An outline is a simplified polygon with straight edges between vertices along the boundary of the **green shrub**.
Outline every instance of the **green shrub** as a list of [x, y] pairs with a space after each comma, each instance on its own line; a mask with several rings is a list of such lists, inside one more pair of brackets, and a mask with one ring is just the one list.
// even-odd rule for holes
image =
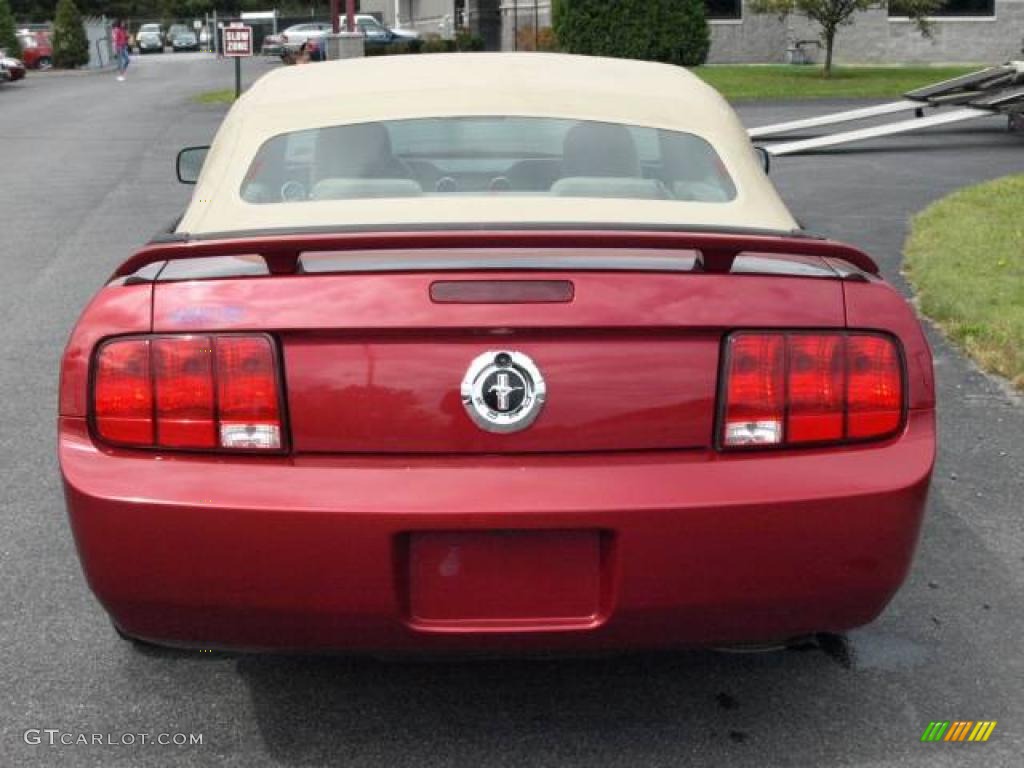
[[702, 64], [706, 59], [710, 44], [709, 32], [703, 0], [617, 0], [613, 4], [603, 0], [553, 0], [553, 24], [559, 47], [570, 53], [659, 61], [676, 65], [693, 66]]
[[15, 23], [8, 0], [0, 0], [0, 48], [6, 51], [9, 56], [16, 58], [20, 58], [21, 54], [21, 48], [16, 33]]
[[661, 27], [660, 43], [662, 47], [663, 56], [658, 56], [657, 60], [688, 66], [698, 66], [705, 63], [710, 49], [710, 34], [707, 21], [704, 0], [676, 0], [668, 14], [668, 20]]
[[436, 35], [429, 36], [424, 39], [415, 39], [378, 47], [366, 47], [365, 56], [381, 56], [401, 54], [434, 53], [446, 53], [468, 51], [484, 51], [484, 42], [479, 36], [459, 33], [454, 41], [443, 39]]
[[447, 53], [456, 51], [455, 41], [442, 39], [438, 36], [434, 35], [423, 39], [421, 49], [421, 53]]
[[462, 52], [484, 51], [485, 47], [485, 42], [481, 36], [473, 34], [468, 28], [461, 28], [456, 32], [455, 43], [455, 50]]
[[89, 45], [81, 15], [73, 0], [58, 0], [52, 38], [54, 66], [60, 68], [76, 68], [89, 62]]
[[369, 57], [374, 56], [381, 56], [419, 53], [422, 46], [422, 41], [418, 39], [411, 39], [411, 40], [399, 42], [381, 46], [367, 46], [365, 49], [365, 56]]

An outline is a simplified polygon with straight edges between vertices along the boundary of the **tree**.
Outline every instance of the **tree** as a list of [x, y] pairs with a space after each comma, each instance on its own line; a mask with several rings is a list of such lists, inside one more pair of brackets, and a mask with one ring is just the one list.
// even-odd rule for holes
[[61, 68], [74, 68], [89, 63], [89, 45], [81, 15], [73, 0], [58, 0], [52, 38], [54, 66]]
[[559, 48], [570, 53], [649, 60], [689, 66], [704, 63], [709, 47], [709, 34], [703, 0], [571, 0], [554, 0], [552, 11], [554, 28]]
[[8, 0], [0, 0], [0, 48], [6, 51], [10, 57], [20, 58], [21, 52], [20, 44], [17, 38], [14, 18]]
[[[777, 14], [781, 19], [793, 13], [806, 17], [819, 26], [826, 57], [823, 73], [825, 77], [831, 77], [835, 37], [840, 27], [854, 23], [854, 14], [877, 5], [876, 0], [753, 0], [751, 7], [755, 13]], [[894, 7], [898, 7], [902, 13], [914, 20], [920, 32], [928, 38], [931, 33], [927, 17], [945, 4], [946, 0], [891, 0]]]

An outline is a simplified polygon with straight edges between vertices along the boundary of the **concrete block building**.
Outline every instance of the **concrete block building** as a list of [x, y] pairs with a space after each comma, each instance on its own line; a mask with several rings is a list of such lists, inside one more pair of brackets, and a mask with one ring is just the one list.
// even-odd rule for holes
[[[932, 18], [932, 38], [924, 38], [909, 19], [881, 4], [857, 15], [854, 24], [840, 29], [835, 50], [836, 62], [875, 64], [898, 63], [996, 63], [1024, 57], [1024, 0], [947, 0], [945, 7]], [[551, 25], [550, 0], [361, 0], [361, 12], [377, 14], [388, 26], [413, 27], [423, 33], [449, 37], [462, 25], [483, 36], [489, 50], [513, 50], [526, 39], [535, 25], [543, 28]], [[706, 0], [712, 40], [708, 63], [779, 63], [789, 61], [797, 47], [812, 59], [820, 59], [815, 26], [798, 16], [782, 20], [775, 16], [754, 14], [747, 0]]]
[[[1021, 58], [1024, 45], [1024, 0], [947, 0], [945, 7], [931, 18], [932, 37], [924, 38], [910, 19], [881, 4], [855, 16], [853, 25], [840, 28], [836, 38], [835, 57], [837, 62], [873, 64], [904, 63], [998, 63]], [[780, 21], [776, 16], [755, 14], [749, 9], [747, 0], [708, 0], [712, 42], [708, 63], [758, 63], [787, 61], [797, 43], [805, 43], [800, 48], [820, 60], [820, 52], [813, 43], [818, 35], [816, 27], [799, 16]]]

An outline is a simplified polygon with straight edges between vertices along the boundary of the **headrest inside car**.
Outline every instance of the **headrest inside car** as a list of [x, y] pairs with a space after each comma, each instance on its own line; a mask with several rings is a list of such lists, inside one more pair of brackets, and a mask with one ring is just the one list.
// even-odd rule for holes
[[559, 179], [550, 187], [551, 195], [562, 197], [607, 198], [648, 199], [667, 199], [671, 198], [661, 181], [652, 179], [613, 177], [571, 177]]
[[367, 179], [331, 178], [319, 181], [313, 188], [310, 196], [311, 200], [326, 200], [372, 198], [393, 198], [418, 196], [422, 194], [422, 188], [417, 182], [409, 179]]
[[565, 136], [563, 147], [562, 176], [567, 177], [579, 176], [642, 177], [637, 149], [629, 129], [622, 125], [594, 122], [580, 122], [571, 128]]

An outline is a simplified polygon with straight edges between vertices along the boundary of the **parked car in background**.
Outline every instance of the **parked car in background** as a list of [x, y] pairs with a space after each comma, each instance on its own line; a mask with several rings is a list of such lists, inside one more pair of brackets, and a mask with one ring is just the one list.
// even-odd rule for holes
[[6, 67], [1, 60], [0, 63], [0, 83], [5, 83], [10, 82], [11, 76]]
[[332, 24], [324, 22], [306, 22], [288, 27], [280, 34], [282, 49], [281, 53], [296, 52], [306, 41], [315, 40], [318, 44], [322, 42], [324, 37], [332, 31]]
[[[366, 47], [380, 47], [419, 39], [420, 35], [414, 30], [392, 29], [385, 26], [372, 15], [360, 14], [355, 16], [355, 22], [358, 29], [364, 35]], [[347, 25], [343, 18], [343, 27]]]
[[388, 28], [394, 37], [406, 40], [414, 40], [422, 38], [420, 34], [417, 30], [412, 29], [398, 28]]
[[[271, 50], [282, 56], [294, 55], [305, 42], [313, 46], [314, 60], [323, 59], [322, 53], [326, 47], [325, 38], [332, 30], [331, 24], [324, 22], [310, 22], [292, 26], [284, 30], [280, 36], [280, 50], [276, 49], [276, 40], [272, 45]], [[419, 39], [419, 33], [414, 30], [389, 29], [373, 16], [359, 13], [355, 18], [356, 27], [364, 35], [366, 47], [380, 47]], [[346, 29], [346, 20], [342, 18], [342, 29]]]
[[151, 23], [142, 25], [136, 34], [136, 46], [139, 53], [142, 54], [156, 52], [162, 52], [164, 49], [164, 39], [160, 24]]
[[28, 68], [44, 70], [52, 68], [52, 46], [48, 34], [43, 31], [20, 30], [17, 35], [22, 51], [22, 60]]
[[682, 67], [588, 56], [461, 53], [357, 59], [273, 70], [234, 104], [210, 147], [191, 147], [178, 154], [178, 180], [198, 184], [183, 218], [124, 262], [82, 313], [62, 357], [57, 448], [71, 528], [89, 585], [124, 636], [189, 648], [462, 652], [576, 651], [758, 643], [781, 644], [819, 632], [842, 633], [876, 618], [906, 579], [920, 531], [936, 450], [933, 360], [916, 314], [864, 251], [803, 231], [771, 183], [733, 109], [712, 88]]
[[175, 52], [184, 51], [199, 51], [199, 43], [198, 38], [195, 32], [186, 28], [175, 32], [169, 35], [172, 50]]
[[172, 24], [168, 27], [164, 36], [165, 42], [169, 45], [171, 44], [175, 36], [182, 32], [189, 32], [193, 30], [188, 25], [178, 23]]
[[26, 73], [26, 66], [22, 61], [6, 54], [4, 50], [0, 49], [0, 60], [8, 73], [10, 81], [13, 82], [23, 79]]
[[262, 42], [260, 51], [261, 55], [270, 56], [281, 56], [284, 52], [283, 34], [273, 34], [265, 36]]

